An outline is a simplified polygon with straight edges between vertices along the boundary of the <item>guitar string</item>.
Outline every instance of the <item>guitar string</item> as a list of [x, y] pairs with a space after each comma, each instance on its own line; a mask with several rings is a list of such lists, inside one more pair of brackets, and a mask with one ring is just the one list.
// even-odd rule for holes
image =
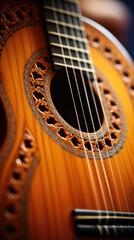
[[[111, 203], [112, 207], [114, 210], [115, 212], [115, 208], [113, 200], [112, 195], [109, 184], [108, 179], [105, 168], [104, 167], [103, 160], [101, 155], [101, 151], [99, 149], [100, 160], [102, 164], [102, 168], [103, 170], [104, 176], [106, 183], [106, 184], [110, 198]], [[96, 100], [94, 99], [93, 90], [92, 93], [91, 91], [92, 95], [95, 105], [95, 107], [97, 114], [97, 116], [99, 121], [100, 129], [102, 128], [100, 121], [98, 110], [96, 104]], [[101, 181], [100, 178], [99, 172], [97, 166], [97, 164], [95, 165], [97, 173], [99, 179], [99, 183]], [[77, 24], [75, 23], [77, 22], [73, 22], [75, 21], [73, 17], [72, 20], [71, 24], [74, 24], [79, 25], [81, 26], [81, 24], [79, 21], [79, 24], [78, 23], [78, 21]], [[74, 33], [73, 29], [72, 31], [72, 35], [73, 35], [76, 35], [78, 38], [78, 34], [76, 30], [75, 33], [75, 34]], [[84, 78], [83, 73], [81, 70], [82, 80], [84, 83]], [[94, 126], [94, 130], [96, 138], [97, 140], [96, 130], [95, 132], [95, 128]], [[74, 43], [75, 47], [78, 47], [78, 44], [77, 46], [75, 40]], [[88, 107], [90, 107], [89, 104], [88, 98], [86, 95], [88, 103]], [[79, 52], [77, 55], [77, 56], [79, 60]], [[90, 74], [86, 74], [88, 75], [88, 80], [90, 76]], [[107, 152], [107, 156], [109, 159], [109, 155]], [[85, 68], [87, 68], [86, 64], [84, 64], [85, 66]], [[108, 211], [107, 214], [109, 217]], [[85, 35], [84, 38], [85, 40]], [[86, 87], [85, 90], [86, 92]], [[71, 9], [70, 10], [71, 12]], [[64, 20], [65, 22], [65, 19]], [[80, 67], [80, 64], [79, 65]], [[87, 96], [87, 93], [86, 94]], [[104, 136], [103, 137], [104, 139]], [[101, 185], [102, 187], [102, 184]]]
[[[126, 204], [128, 210], [129, 212], [129, 206], [125, 190], [122, 179], [119, 166], [118, 163], [117, 157], [115, 151], [112, 141], [111, 135], [108, 123], [104, 109], [102, 98], [100, 90], [98, 85], [97, 78], [94, 70], [94, 75], [96, 87], [98, 92], [98, 95], [101, 97], [99, 97], [102, 104], [101, 104], [103, 108], [104, 116], [106, 121], [107, 127], [109, 133], [109, 137], [110, 136], [113, 149], [114, 154], [114, 158], [115, 158], [118, 171], [119, 175], [122, 188]], [[115, 187], [116, 185], [115, 178], [114, 179], [114, 174], [110, 160], [109, 162], [110, 167], [112, 174], [112, 175], [114, 182]], [[120, 206], [121, 206], [121, 205], [119, 194], [116, 186], [116, 195]], [[90, 49], [89, 50], [90, 52]], [[93, 67], [94, 69], [94, 66]], [[103, 162], [102, 163], [103, 165]]]
[[[113, 180], [114, 182], [116, 193], [116, 194], [120, 208], [121, 206], [121, 204], [119, 195], [116, 184], [115, 179], [113, 172], [112, 166], [110, 161], [108, 162], [109, 164], [112, 175]], [[120, 178], [123, 191], [125, 199], [126, 205], [129, 212], [129, 207], [128, 202], [127, 200], [125, 191], [122, 180], [119, 167], [117, 166], [118, 167], [118, 171], [120, 175]], [[103, 170], [105, 173], [106, 174], [105, 168], [103, 163], [103, 159], [101, 162], [103, 167]], [[110, 131], [108, 126], [108, 131], [111, 138], [111, 136]], [[115, 154], [114, 147], [115, 146], [111, 146], [113, 147], [114, 154]], [[106, 177], [106, 181], [108, 180], [107, 177], [107, 175], [105, 175]], [[117, 159], [116, 162], [118, 165]], [[96, 81], [97, 79], [95, 75]], [[107, 124], [108, 122], [106, 118]], [[109, 188], [109, 184], [108, 182], [108, 186]], [[115, 208], [114, 206], [114, 210], [115, 212]], [[116, 211], [114, 214], [116, 215]], [[98, 84], [97, 87], [99, 87]], [[111, 198], [112, 195], [110, 195]], [[102, 102], [102, 97], [101, 100]], [[104, 134], [103, 137], [104, 139]], [[87, 65], [86, 63], [85, 65]], [[111, 194], [111, 190], [110, 193]], [[95, 71], [94, 72], [95, 74]], [[100, 126], [101, 128], [101, 125]], [[105, 142], [105, 139], [104, 140]]]
[[[105, 207], [107, 208], [105, 199], [103, 189], [102, 184], [100, 185], [101, 187], [101, 189], [103, 197], [103, 201], [105, 202]], [[99, 172], [97, 168], [97, 174], [99, 177], [99, 183], [101, 183]], [[87, 131], [88, 133], [88, 128]], [[72, 64], [73, 66], [73, 63]]]
[[[103, 201], [105, 202], [105, 206], [107, 209], [107, 204], [105, 200], [105, 196], [102, 184], [101, 179], [98, 168], [96, 162], [97, 161], [94, 161], [95, 167], [97, 173], [98, 179], [100, 186], [103, 198]], [[94, 123], [91, 111], [91, 109], [88, 98], [87, 97], [86, 95], [87, 103], [88, 101], [88, 106], [90, 113], [90, 114], [92, 121], [94, 133], [95, 131], [96, 133]], [[72, 37], [74, 35], [78, 37], [77, 33], [76, 35], [77, 31], [76, 30], [75, 34], [73, 29], [71, 29], [71, 33]], [[112, 206], [113, 208], [113, 203], [111, 194], [109, 190], [110, 189], [108, 189], [111, 201]], [[81, 78], [82, 82], [84, 82], [84, 78], [82, 70], [81, 72]], [[73, 43], [73, 46], [78, 47], [76, 44], [75, 40]], [[79, 54], [80, 53], [76, 52], [77, 57], [79, 60]], [[99, 149], [99, 153], [101, 160], [102, 158], [101, 153]], [[79, 61], [78, 63], [81, 70], [81, 65]], [[89, 130], [87, 126], [87, 125], [86, 123], [87, 131], [88, 133], [89, 131]], [[71, 24], [74, 24], [73, 19], [72, 22], [70, 21]], [[67, 40], [67, 45], [69, 45], [69, 43]], [[65, 23], [65, 19], [62, 19], [64, 21]], [[70, 19], [67, 20], [67, 21], [68, 22]], [[63, 18], [65, 16], [61, 17]], [[67, 32], [64, 33], [67, 34]], [[86, 92], [86, 89], [84, 89], [85, 90]], [[90, 134], [89, 137], [90, 139]], [[97, 140], [97, 135], [96, 138]], [[65, 27], [64, 29], [66, 29]], [[83, 87], [85, 88], [85, 86]], [[85, 94], [87, 95], [87, 93]], [[73, 62], [72, 63], [73, 65]], [[84, 86], [84, 83], [83, 84]], [[79, 89], [78, 90], [79, 92]], [[88, 160], [89, 162], [89, 159]]]
[[[82, 133], [80, 124], [79, 119], [77, 112], [75, 101], [73, 95], [70, 79], [68, 71], [68, 68], [66, 66], [66, 59], [63, 57], [64, 62], [67, 76], [70, 89], [70, 92], [71, 94], [74, 107], [76, 116], [77, 118], [78, 126], [80, 130], [80, 133], [83, 145], [85, 156], [88, 161], [88, 156], [87, 151], [84, 144], [84, 141]], [[98, 206], [99, 206], [99, 202], [97, 196], [97, 192], [95, 187], [93, 178], [92, 173], [90, 169], [89, 163], [88, 162], [88, 167], [90, 175], [93, 188], [94, 193], [96, 197], [95, 197], [97, 205]], [[58, 36], [59, 38], [59, 43], [60, 41], [61, 50], [64, 57], [64, 50], [62, 46], [62, 43], [60, 35]], [[59, 27], [57, 23], [56, 25], [57, 31], [57, 33], [60, 33]], [[57, 19], [57, 15], [55, 11], [53, 11], [56, 21]], [[56, 6], [54, 2], [55, 1], [51, 2], [52, 6], [54, 7]], [[92, 152], [94, 160], [95, 160], [94, 152], [93, 151], [93, 146], [92, 148]]]
[[[116, 187], [117, 200], [118, 199], [119, 201], [119, 195]], [[115, 179], [113, 174], [113, 170], [111, 168], [113, 178], [114, 178], [114, 181], [115, 183]], [[106, 172], [105, 172], [106, 180], [107, 182], [107, 179]], [[103, 166], [103, 171], [105, 171], [105, 169], [104, 168], [104, 164]], [[111, 165], [109, 161], [110, 167], [112, 166]], [[109, 183], [108, 186], [109, 188]], [[103, 162], [101, 163], [103, 164]], [[107, 120], [107, 119], [106, 118], [106, 120]], [[100, 125], [100, 127], [101, 127], [101, 126]], [[110, 135], [110, 137], [111, 137], [111, 136]], [[115, 186], [116, 186], [116, 185], [115, 184]]]
[[[102, 184], [100, 185], [101, 187], [101, 191], [103, 196], [103, 200], [105, 203], [105, 207], [107, 208], [105, 199], [103, 189]], [[101, 183], [99, 172], [97, 166], [96, 164], [97, 174], [99, 177], [99, 183]], [[65, 21], [64, 20], [64, 22], [65, 22]], [[88, 133], [88, 130], [87, 131]], [[89, 164], [89, 161], [88, 162]]]
[[[120, 169], [118, 165], [118, 162], [114, 146], [113, 145], [112, 139], [108, 123], [107, 116], [106, 116], [104, 107], [101, 94], [97, 80], [97, 78], [95, 72], [94, 66], [92, 66], [94, 70], [94, 74], [93, 72], [94, 76], [95, 82], [96, 87], [99, 97], [103, 110], [104, 115], [107, 127], [108, 133], [109, 131], [109, 136], [110, 136], [113, 149], [114, 158], [116, 159], [116, 163], [118, 170], [118, 171], [120, 178], [121, 183], [124, 195], [127, 208], [129, 211], [129, 207], [127, 198], [123, 184], [123, 182], [121, 176]], [[112, 172], [113, 179], [115, 179], [114, 176], [112, 166], [110, 160], [109, 162], [110, 168]], [[116, 188], [116, 194], [118, 198], [118, 200], [120, 199], [119, 196], [117, 189], [117, 186]], [[83, 31], [82, 34], [84, 33]], [[84, 37], [86, 38], [85, 35]], [[90, 53], [90, 48], [89, 51]], [[103, 160], [102, 163], [103, 165]], [[116, 184], [115, 180], [114, 181]], [[90, 54], [91, 56], [91, 53]], [[105, 142], [105, 139], [104, 140]]]
[[[113, 200], [112, 195], [109, 184], [108, 178], [104, 164], [103, 158], [101, 156], [100, 158], [100, 162], [101, 162], [104, 175], [104, 176], [108, 190], [110, 198], [111, 204], [114, 211], [115, 209], [115, 208]], [[94, 92], [91, 90], [92, 91], [92, 95], [95, 106], [95, 110], [96, 110], [99, 123], [99, 126], [102, 132], [103, 132], [103, 131], [99, 115], [96, 101], [94, 96]], [[107, 159], [110, 159], [109, 153], [107, 152], [106, 151]], [[85, 40], [86, 38], [86, 37], [83, 33], [82, 31], [82, 36]], [[103, 139], [105, 143], [106, 144], [104, 136], [104, 132], [103, 134]], [[112, 176], [114, 180], [115, 183], [115, 179], [113, 175], [113, 170], [112, 172]], [[90, 78], [90, 76], [87, 72], [88, 78], [89, 80]], [[81, 23], [81, 21], [80, 19], [79, 25], [83, 25]], [[95, 76], [94, 72], [95, 74], [95, 70], [94, 69], [93, 76], [94, 74]], [[108, 122], [107, 118], [105, 117], [107, 122]], [[85, 62], [85, 67], [87, 67], [86, 64]], [[102, 96], [101, 98], [101, 103], [102, 101]], [[91, 56], [91, 52], [89, 55]], [[92, 62], [91, 60], [91, 64], [92, 66]], [[109, 161], [110, 167], [111, 165]], [[118, 194], [118, 198], [119, 200], [119, 196]], [[95, 77], [94, 75], [94, 80], [95, 78]], [[77, 11], [79, 12], [78, 9]], [[76, 32], [77, 34], [77, 31]], [[87, 46], [86, 47], [87, 49]], [[93, 69], [93, 66], [92, 67]], [[97, 139], [97, 136], [96, 137]], [[115, 185], [116, 187], [116, 184]]]
[[[105, 202], [105, 206], [107, 209], [107, 205], [105, 200], [105, 196], [102, 185], [100, 176], [99, 171], [96, 163], [95, 165], [96, 170], [98, 178], [98, 179], [100, 186], [103, 198], [103, 201]], [[87, 132], [89, 133], [89, 131], [87, 124], [86, 119], [84, 112], [84, 110], [82, 100], [80, 95], [80, 91], [77, 83], [77, 80], [75, 76], [77, 89], [79, 96], [82, 109], [83, 114]], [[89, 102], [87, 98], [88, 104], [89, 109], [92, 122], [94, 131], [95, 133], [95, 128], [92, 115], [90, 105], [89, 107]], [[61, 18], [62, 22], [66, 22], [65, 21], [64, 15], [61, 15]], [[71, 34], [72, 36], [76, 36], [76, 33], [75, 35], [72, 28], [71, 30]], [[82, 73], [84, 72], [80, 71], [81, 73], [81, 77], [83, 82], [84, 81], [84, 77]], [[73, 41], [73, 46], [78, 47], [75, 43], [77, 42]], [[69, 47], [69, 42], [67, 38], [66, 41], [66, 42]], [[67, 34], [66, 28], [64, 28], [64, 33]], [[76, 54], [77, 58], [79, 58], [79, 55], [77, 51]], [[81, 65], [79, 61], [78, 64], [81, 70]], [[89, 141], [91, 140], [90, 137], [90, 135], [88, 134]], [[69, 50], [69, 56], [71, 56], [70, 49]], [[74, 69], [74, 74], [76, 77], [75, 71], [75, 66]], [[100, 157], [101, 159], [101, 153], [99, 150]], [[72, 66], [74, 65], [72, 60], [72, 63], [71, 61]], [[74, 24], [72, 20], [71, 24]], [[69, 22], [69, 19], [66, 21]], [[89, 159], [86, 161], [89, 162]], [[112, 204], [114, 203], [111, 200]], [[61, 10], [61, 7], [60, 8]]]

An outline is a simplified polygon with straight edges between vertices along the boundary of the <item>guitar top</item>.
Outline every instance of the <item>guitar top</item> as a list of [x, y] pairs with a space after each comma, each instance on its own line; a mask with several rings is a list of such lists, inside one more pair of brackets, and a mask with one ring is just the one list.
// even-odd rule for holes
[[75, 0], [43, 0], [42, 2], [34, 1], [5, 0], [0, 2], [0, 240], [82, 240], [113, 239], [133, 239], [134, 235], [134, 163], [133, 159], [134, 151], [134, 72], [132, 60], [122, 45], [106, 30], [95, 22], [81, 16], [79, 8]]

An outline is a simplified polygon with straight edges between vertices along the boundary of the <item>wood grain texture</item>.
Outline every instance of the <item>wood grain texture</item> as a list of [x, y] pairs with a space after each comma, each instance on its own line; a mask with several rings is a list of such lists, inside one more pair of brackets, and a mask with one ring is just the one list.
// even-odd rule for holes
[[[54, 240], [56, 239], [60, 240], [67, 239], [72, 240], [79, 239], [75, 233], [74, 224], [72, 216], [72, 210], [76, 208], [87, 209], [130, 212], [134, 212], [134, 163], [133, 159], [134, 149], [134, 116], [132, 88], [133, 82], [133, 65], [113, 43], [112, 41], [98, 30], [86, 23], [86, 31], [89, 36], [89, 46], [94, 64], [99, 71], [110, 83], [119, 99], [125, 114], [127, 128], [125, 141], [121, 150], [116, 155], [111, 158], [103, 160], [88, 160], [79, 157], [69, 152], [63, 148], [46, 133], [35, 116], [28, 102], [25, 90], [24, 81], [24, 69], [27, 62], [31, 57], [33, 53], [42, 48], [47, 48], [43, 27], [43, 25], [23, 27], [10, 36], [3, 47], [0, 62], [0, 71], [2, 84], [12, 108], [12, 112], [14, 117], [15, 131], [13, 144], [1, 170], [0, 175], [0, 235], [4, 239]], [[25, 209], [26, 214], [23, 218], [22, 230], [17, 224], [18, 214], [17, 208], [14, 212], [8, 210], [4, 204], [5, 198], [5, 193], [8, 191], [9, 181], [16, 181], [17, 188], [27, 180], [23, 179], [18, 180], [14, 179], [10, 180], [9, 176], [19, 148], [20, 148], [24, 133], [24, 125], [30, 130], [37, 148], [39, 159], [30, 182], [30, 187], [27, 194]], [[12, 198], [16, 198], [16, 203], [21, 197], [20, 193], [16, 195], [12, 193], [8, 195], [6, 202], [12, 202]], [[24, 168], [27, 166], [25, 161], [22, 163]], [[120, 68], [118, 68], [117, 60], [120, 61]], [[126, 70], [129, 74], [129, 78], [125, 74]], [[15, 231], [10, 230], [13, 225]], [[8, 113], [8, 107], [4, 110]], [[95, 38], [99, 39], [96, 44]], [[13, 219], [16, 219], [15, 226], [14, 223]], [[106, 51], [108, 48], [110, 52]], [[21, 213], [19, 217], [21, 220]]]

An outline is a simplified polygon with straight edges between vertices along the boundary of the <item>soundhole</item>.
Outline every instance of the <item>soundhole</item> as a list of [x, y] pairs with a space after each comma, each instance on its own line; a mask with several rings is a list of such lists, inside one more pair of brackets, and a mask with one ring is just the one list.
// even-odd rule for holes
[[7, 128], [7, 122], [6, 115], [3, 104], [1, 98], [0, 99], [0, 130], [1, 128], [0, 133], [0, 148], [1, 148], [4, 142], [6, 136]]
[[73, 71], [74, 70], [69, 70], [67, 75], [65, 70], [61, 70], [56, 73], [53, 77], [51, 81], [50, 87], [50, 91], [53, 103], [58, 112], [65, 121], [74, 128], [83, 132], [90, 133], [94, 132], [98, 130], [99, 130], [102, 125], [104, 118], [100, 102], [98, 96], [95, 91], [91, 82], [85, 75], [82, 79], [82, 77], [79, 71], [75, 71], [75, 75]]

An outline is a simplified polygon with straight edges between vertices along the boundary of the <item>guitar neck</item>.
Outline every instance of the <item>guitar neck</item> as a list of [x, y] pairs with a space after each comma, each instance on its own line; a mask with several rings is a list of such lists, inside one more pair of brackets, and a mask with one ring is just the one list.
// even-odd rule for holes
[[91, 65], [91, 61], [88, 50], [87, 45], [87, 41], [84, 30], [83, 24], [81, 18], [81, 16], [79, 12], [78, 7], [75, 2], [71, 1], [64, 1], [58, 0], [60, 1], [43, 1], [43, 9], [44, 17], [49, 45], [52, 58], [52, 62], [55, 70], [62, 68], [62, 67], [73, 68], [86, 72], [90, 73], [92, 76], [93, 69]]

